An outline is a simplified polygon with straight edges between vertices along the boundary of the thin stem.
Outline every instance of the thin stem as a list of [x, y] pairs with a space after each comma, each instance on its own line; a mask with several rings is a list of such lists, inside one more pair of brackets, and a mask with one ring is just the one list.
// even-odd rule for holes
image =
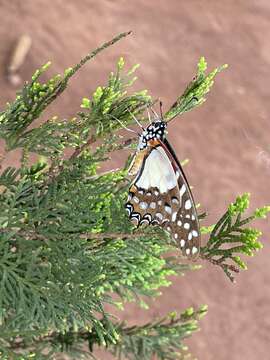
[[96, 137], [93, 135], [92, 135], [85, 144], [84, 144], [80, 147], [77, 148], [70, 157], [69, 160], [71, 160], [71, 161], [79, 156], [85, 149], [91, 145], [96, 141]]
[[239, 268], [232, 264], [227, 264], [222, 262], [226, 259], [223, 257], [222, 257], [218, 259], [214, 259], [207, 255], [205, 255], [202, 253], [201, 252], [200, 257], [201, 259], [206, 260], [212, 264], [212, 265], [216, 265], [222, 268], [229, 278], [234, 284], [235, 280], [234, 277], [229, 271], [229, 270], [233, 272], [238, 273], [240, 272]]
[[[48, 171], [48, 176], [49, 182], [48, 180], [47, 185], [51, 182], [60, 174], [64, 167], [63, 165], [56, 166], [52, 163]], [[82, 152], [83, 150], [92, 144], [96, 141], [96, 139], [94, 135], [92, 135], [85, 144], [84, 144], [80, 147], [77, 148], [70, 157], [69, 160], [71, 161], [78, 157]]]
[[84, 64], [94, 57], [99, 53], [107, 48], [111, 46], [123, 38], [131, 34], [133, 32], [131, 31], [127, 31], [129, 32], [125, 32], [121, 33], [115, 37], [111, 40], [105, 43], [100, 47], [96, 49], [92, 52], [85, 56], [78, 64], [74, 66], [68, 75], [67, 78], [68, 79], [74, 75]]
[[120, 168], [116, 168], [114, 169], [113, 169], [99, 173], [90, 177], [87, 177], [84, 179], [89, 180], [93, 180], [98, 179], [103, 176], [107, 176], [106, 175], [112, 174], [121, 170]]
[[93, 239], [97, 239], [101, 240], [106, 239], [116, 239], [120, 238], [125, 239], [132, 239], [137, 238], [141, 236], [145, 236], [152, 235], [154, 234], [147, 234], [144, 232], [136, 232], [134, 233], [88, 233], [80, 234], [80, 238], [89, 239], [89, 240]]
[[[137, 231], [139, 232], [129, 233], [86, 233], [78, 234], [79, 238], [91, 240], [94, 239], [100, 240], [107, 239], [116, 239], [120, 238], [125, 239], [133, 239], [137, 238], [141, 236], [148, 236], [157, 235], [153, 233], [146, 233], [142, 231]], [[17, 230], [16, 234], [19, 235], [23, 236], [32, 240], [38, 239], [39, 240], [47, 240], [46, 236], [45, 236], [34, 231]], [[0, 233], [7, 233], [12, 230], [8, 229], [0, 229]]]

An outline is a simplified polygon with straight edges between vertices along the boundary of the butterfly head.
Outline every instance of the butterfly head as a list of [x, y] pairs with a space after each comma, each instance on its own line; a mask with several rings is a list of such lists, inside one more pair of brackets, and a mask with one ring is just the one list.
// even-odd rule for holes
[[138, 150], [142, 150], [146, 149], [149, 145], [150, 140], [164, 140], [165, 137], [167, 133], [166, 129], [167, 127], [167, 123], [161, 120], [157, 120], [153, 122], [144, 130], [139, 139]]

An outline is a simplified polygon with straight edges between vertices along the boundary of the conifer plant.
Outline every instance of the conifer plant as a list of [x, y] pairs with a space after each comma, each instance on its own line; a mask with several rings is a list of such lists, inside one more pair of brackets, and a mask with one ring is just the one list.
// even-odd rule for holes
[[[121, 127], [134, 124], [132, 113], [141, 121], [145, 121], [145, 108], [156, 102], [144, 91], [132, 91], [136, 66], [128, 71], [124, 70], [124, 60], [120, 58], [106, 85], [99, 86], [90, 98], [83, 98], [81, 108], [74, 118], [66, 119], [55, 116], [43, 122], [38, 121], [45, 109], [66, 89], [70, 79], [83, 65], [104, 50], [130, 33], [122, 33], [89, 54], [78, 64], [46, 82], [40, 80], [41, 75], [47, 70], [49, 63], [39, 69], [0, 114], [0, 135], [6, 147], [1, 161], [12, 151], [16, 150], [20, 157], [20, 166], [15, 167], [11, 164], [1, 168], [0, 183], [0, 358], [4, 360], [13, 359], [59, 359], [65, 352], [71, 359], [90, 358], [95, 356], [96, 347], [102, 347], [120, 359], [149, 360], [153, 358], [167, 360], [192, 358], [183, 340], [198, 329], [198, 321], [207, 311], [206, 306], [175, 311], [143, 325], [131, 325], [114, 317], [114, 308], [124, 308], [127, 302], [134, 301], [145, 308], [152, 298], [160, 294], [159, 288], [170, 285], [172, 274], [177, 276], [199, 268], [199, 264], [209, 260], [217, 269], [222, 269], [232, 282], [238, 270], [247, 268], [241, 255], [252, 255], [263, 246], [257, 239], [262, 234], [251, 225], [257, 218], [265, 218], [270, 209], [267, 205], [246, 215], [249, 204], [249, 194], [240, 195], [214, 225], [201, 228], [204, 238], [198, 263], [187, 262], [180, 254], [178, 247], [162, 229], [152, 226], [136, 229], [129, 220], [124, 210], [128, 187], [127, 170], [129, 159], [125, 168], [102, 172], [100, 168], [104, 162], [109, 162], [111, 153], [126, 148], [134, 149], [138, 138], [122, 139], [118, 133]], [[168, 111], [164, 115], [166, 122], [201, 105], [205, 100], [205, 96], [213, 84], [214, 78], [225, 66], [220, 67], [207, 74], [205, 59], [201, 58], [198, 64], [197, 74]], [[206, 214], [200, 214], [202, 225]]]

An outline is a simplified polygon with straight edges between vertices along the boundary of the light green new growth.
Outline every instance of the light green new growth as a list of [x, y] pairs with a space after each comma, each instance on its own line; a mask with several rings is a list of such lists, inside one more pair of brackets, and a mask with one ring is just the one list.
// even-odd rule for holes
[[177, 116], [182, 114], [195, 108], [203, 104], [206, 100], [206, 95], [210, 90], [214, 83], [214, 79], [216, 75], [229, 65], [226, 64], [214, 69], [213, 71], [206, 75], [207, 65], [204, 57], [201, 57], [198, 64], [197, 75], [193, 79], [188, 85], [185, 90], [183, 94], [177, 98], [176, 102], [172, 105], [171, 109], [165, 114], [165, 118], [169, 121]]
[[[121, 57], [114, 73], [110, 74], [107, 84], [97, 88], [93, 95], [83, 98], [80, 111], [73, 118], [65, 120], [55, 116], [38, 125], [33, 124], [53, 101], [65, 90], [71, 77], [89, 60], [108, 47], [130, 33], [123, 33], [86, 56], [79, 64], [44, 83], [39, 80], [41, 74], [48, 68], [48, 63], [34, 74], [31, 82], [27, 83], [12, 102], [0, 114], [0, 136], [5, 142], [6, 153], [18, 148], [22, 154], [20, 167], [9, 166], [1, 171], [0, 178], [0, 359], [54, 359], [62, 350], [75, 359], [92, 356], [92, 351], [97, 345], [105, 347], [119, 358], [149, 360], [154, 354], [159, 359], [187, 359], [188, 352], [183, 340], [198, 329], [197, 319], [207, 311], [205, 307], [198, 310], [189, 309], [179, 315], [173, 313], [144, 325], [131, 327], [117, 319], [113, 313], [114, 307], [123, 308], [127, 302], [134, 301], [144, 307], [151, 306], [150, 298], [160, 294], [160, 288], [171, 285], [171, 275], [182, 275], [188, 271], [199, 269], [198, 265], [186, 264], [178, 249], [162, 229], [154, 227], [135, 229], [125, 214], [123, 205], [127, 196], [128, 182], [125, 168], [102, 173], [99, 169], [112, 156], [114, 151], [133, 146], [135, 139], [123, 140], [116, 132], [123, 127], [134, 123], [131, 113], [142, 120], [145, 108], [153, 102], [145, 90], [133, 92], [134, 72], [137, 66], [128, 71], [124, 72], [124, 61]], [[232, 279], [231, 271], [246, 267], [238, 254], [251, 254], [260, 247], [258, 230], [242, 227], [258, 218], [266, 217], [270, 207], [259, 208], [250, 217], [244, 217], [249, 198], [245, 195], [236, 200], [215, 226], [201, 229], [204, 234], [211, 233], [208, 241], [201, 254], [202, 258], [222, 267], [228, 276]], [[203, 58], [199, 62], [197, 76], [166, 114], [168, 120], [201, 104], [213, 83], [214, 76], [223, 68], [218, 68], [206, 76], [206, 64]], [[34, 164], [29, 161], [29, 154], [35, 154], [38, 159]]]
[[210, 233], [210, 236], [206, 246], [201, 249], [201, 257], [208, 260], [212, 263], [221, 267], [232, 282], [234, 279], [233, 272], [237, 273], [241, 269], [247, 269], [245, 262], [241, 259], [240, 254], [251, 256], [253, 256], [255, 251], [257, 251], [262, 248], [262, 244], [257, 240], [261, 236], [261, 232], [255, 228], [251, 227], [246, 227], [246, 225], [259, 218], [266, 218], [267, 213], [270, 211], [270, 207], [266, 206], [255, 210], [252, 215], [243, 218], [244, 214], [249, 207], [249, 200], [250, 194], [246, 193], [236, 198], [235, 202], [229, 205], [228, 209], [226, 212], [216, 224], [207, 228], [202, 228], [202, 233]]

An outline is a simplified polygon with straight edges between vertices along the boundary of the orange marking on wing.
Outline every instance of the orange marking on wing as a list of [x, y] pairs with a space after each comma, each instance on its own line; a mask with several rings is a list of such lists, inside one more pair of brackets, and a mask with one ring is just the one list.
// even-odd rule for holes
[[161, 145], [161, 144], [160, 140], [154, 139], [152, 139], [148, 141], [148, 147], [149, 145], [152, 149], [152, 147], [157, 147], [155, 146]]
[[135, 185], [131, 185], [131, 188], [130, 186], [129, 192], [135, 193], [137, 191], [137, 187]]
[[145, 156], [148, 154], [148, 150], [146, 149], [141, 151], [140, 151], [136, 153], [134, 157], [132, 162], [128, 171], [129, 175], [136, 175], [138, 172], [141, 166]]

